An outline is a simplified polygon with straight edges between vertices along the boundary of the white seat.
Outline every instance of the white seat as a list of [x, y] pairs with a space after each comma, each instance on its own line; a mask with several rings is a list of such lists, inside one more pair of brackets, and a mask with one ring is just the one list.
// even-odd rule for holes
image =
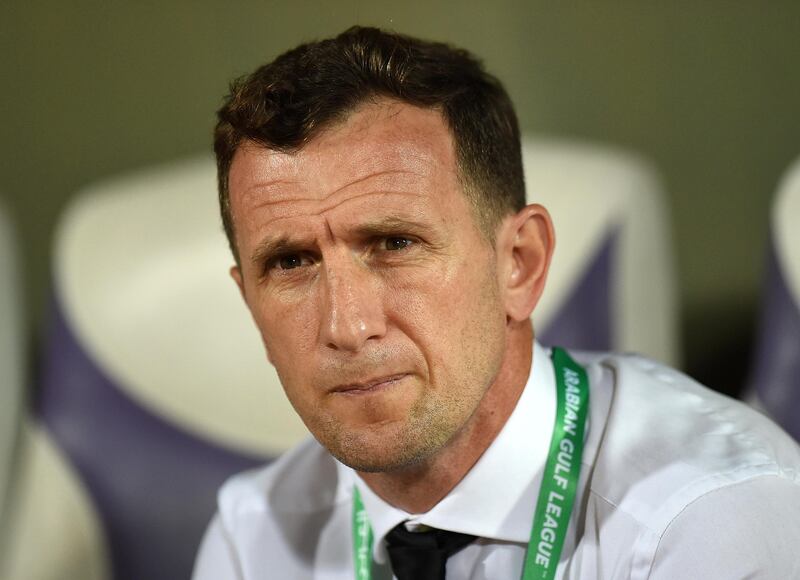
[[235, 285], [227, 273], [233, 262], [222, 230], [217, 201], [214, 161], [206, 157], [146, 170], [91, 187], [83, 191], [64, 216], [56, 237], [55, 282], [61, 306], [80, 342], [117, 385], [140, 404], [193, 433], [235, 449], [258, 454], [276, 455], [291, 446], [308, 433], [285, 398], [276, 374], [266, 360], [258, 334]]
[[76, 475], [72, 505], [85, 501], [84, 518], [90, 529], [98, 522], [107, 535], [75, 550], [86, 555], [88, 569], [109, 570], [114, 580], [187, 578], [204, 528], [213, 513], [215, 491], [230, 474], [273, 458], [308, 433], [286, 400], [273, 369], [267, 363], [256, 331], [227, 271], [232, 262], [218, 218], [213, 161], [205, 158], [147, 170], [101, 183], [79, 193], [62, 217], [55, 237], [52, 318], [48, 326], [37, 411], [40, 424], [54, 443], [52, 456], [66, 464], [67, 475]]
[[[644, 161], [633, 154], [603, 146], [579, 142], [527, 138], [522, 142], [528, 201], [541, 203], [549, 209], [555, 224], [557, 244], [544, 295], [534, 315], [536, 326], [545, 335], [551, 334], [557, 317], [567, 315], [571, 307], [580, 311], [609, 309], [610, 338], [607, 342], [590, 336], [577, 338], [592, 347], [620, 351], [636, 351], [675, 366], [680, 365], [677, 300], [669, 217], [662, 187], [653, 169]], [[586, 277], [600, 256], [610, 260], [608, 305], [588, 305], [579, 303], [602, 295], [602, 288], [593, 288]], [[572, 325], [590, 332], [583, 321], [578, 320]], [[575, 296], [575, 288], [586, 283], [581, 296]], [[606, 256], [597, 255], [605, 249]], [[584, 344], [565, 344], [580, 347]]]

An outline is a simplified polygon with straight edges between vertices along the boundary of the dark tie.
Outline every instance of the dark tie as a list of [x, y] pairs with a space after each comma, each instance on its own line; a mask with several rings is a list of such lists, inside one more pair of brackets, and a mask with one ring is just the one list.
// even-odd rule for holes
[[457, 552], [475, 539], [475, 536], [435, 529], [423, 532], [411, 532], [407, 530], [402, 522], [386, 535], [387, 547], [390, 558], [392, 570], [398, 580], [445, 580], [445, 575], [447, 558]]

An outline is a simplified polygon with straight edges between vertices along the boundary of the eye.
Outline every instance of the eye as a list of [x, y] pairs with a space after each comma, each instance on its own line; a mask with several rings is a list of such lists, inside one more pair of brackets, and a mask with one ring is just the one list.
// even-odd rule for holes
[[413, 243], [410, 239], [400, 236], [394, 236], [385, 238], [384, 245], [384, 249], [391, 251], [401, 250], [409, 246]]
[[281, 270], [292, 270], [308, 264], [309, 263], [309, 259], [301, 254], [286, 254], [275, 258], [272, 262], [272, 267]]
[[301, 264], [301, 259], [299, 255], [290, 255], [279, 258], [278, 263], [281, 269], [287, 270], [299, 267]]

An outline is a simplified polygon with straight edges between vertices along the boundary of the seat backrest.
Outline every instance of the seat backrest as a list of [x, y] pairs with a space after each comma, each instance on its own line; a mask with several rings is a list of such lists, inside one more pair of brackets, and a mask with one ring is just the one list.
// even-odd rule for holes
[[64, 215], [56, 235], [52, 308], [43, 361], [38, 409], [41, 422], [77, 471], [105, 531], [113, 580], [148, 578], [154, 580], [188, 577], [203, 530], [214, 511], [216, 490], [230, 474], [267, 461], [303, 437], [306, 431], [287, 403], [275, 374], [266, 361], [258, 337], [233, 283], [225, 274], [232, 262], [217, 217], [214, 166], [207, 158], [119, 178], [83, 191]]
[[534, 316], [537, 335], [545, 343], [590, 350], [636, 351], [673, 365], [679, 365], [678, 314], [669, 218], [663, 191], [655, 172], [645, 161], [632, 154], [603, 146], [577, 142], [526, 138], [522, 144], [528, 203], [541, 203], [550, 210], [555, 226], [557, 243], [545, 292]]
[[757, 406], [762, 408], [800, 442], [800, 230], [797, 226], [797, 220], [800, 215], [800, 159], [798, 159], [782, 178], [772, 205], [771, 214], [770, 241], [761, 299], [760, 318], [747, 397]]

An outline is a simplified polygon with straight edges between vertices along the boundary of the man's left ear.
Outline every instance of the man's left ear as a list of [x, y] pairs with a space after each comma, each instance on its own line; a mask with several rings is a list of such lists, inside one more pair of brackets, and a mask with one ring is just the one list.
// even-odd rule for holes
[[549, 212], [538, 203], [527, 206], [515, 215], [506, 217], [498, 232], [497, 247], [500, 254], [502, 276], [504, 276], [506, 313], [510, 320], [523, 321], [530, 317], [543, 292], [552, 254], [555, 246], [555, 235]]

